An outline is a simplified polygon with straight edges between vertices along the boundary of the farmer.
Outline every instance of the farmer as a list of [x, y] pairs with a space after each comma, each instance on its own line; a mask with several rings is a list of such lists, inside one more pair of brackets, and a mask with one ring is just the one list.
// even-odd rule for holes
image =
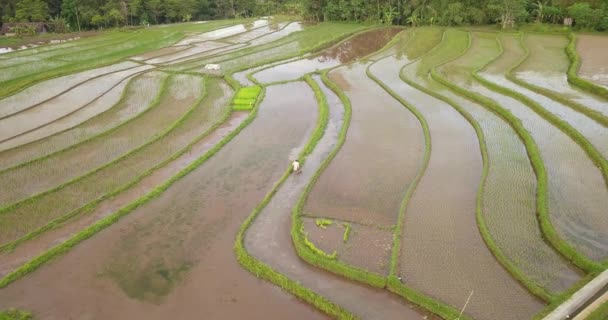
[[292, 171], [296, 173], [297, 174], [301, 174], [300, 163], [297, 159], [292, 162]]

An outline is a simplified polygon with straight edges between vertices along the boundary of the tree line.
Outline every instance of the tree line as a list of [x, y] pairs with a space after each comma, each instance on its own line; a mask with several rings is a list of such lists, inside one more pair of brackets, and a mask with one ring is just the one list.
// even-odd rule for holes
[[500, 24], [504, 28], [512, 27], [517, 24], [528, 22], [561, 24], [572, 20], [575, 29], [608, 31], [608, 0], [421, 0], [108, 0], [0, 0], [0, 22], [38, 22], [42, 21], [60, 23], [72, 30], [80, 30], [139, 25], [158, 24], [202, 20], [249, 17], [283, 13], [299, 15], [309, 20], [320, 21], [351, 21], [415, 26], [436, 24], [449, 26], [487, 24]]

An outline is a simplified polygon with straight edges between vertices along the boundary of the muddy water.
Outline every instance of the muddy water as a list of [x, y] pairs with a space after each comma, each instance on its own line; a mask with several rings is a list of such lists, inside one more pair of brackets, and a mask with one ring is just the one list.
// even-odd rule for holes
[[155, 64], [161, 64], [166, 63], [187, 57], [214, 50], [225, 47], [229, 44], [219, 42], [207, 41], [200, 44], [194, 44], [191, 48], [175, 53], [166, 55], [148, 60], [146, 60], [146, 63]]
[[[512, 102], [507, 105], [502, 105], [513, 112], [523, 123], [530, 132], [538, 145], [548, 174], [549, 190], [549, 212], [551, 220], [561, 237], [572, 244], [575, 248], [596, 261], [600, 261], [608, 257], [608, 217], [605, 212], [608, 205], [608, 191], [604, 180], [600, 171], [588, 157], [582, 148], [556, 127], [552, 126], [526, 106]], [[483, 74], [485, 78], [495, 83], [528, 94], [526, 90], [513, 84], [500, 75]]]
[[[11, 186], [11, 189], [2, 189], [0, 196], [3, 204], [25, 198], [61, 184], [85, 174], [118, 158], [135, 148], [139, 147], [152, 139], [168, 128], [191, 108], [202, 93], [202, 81], [199, 77], [186, 75], [179, 75], [174, 77], [166, 94], [161, 97], [159, 104], [155, 107], [130, 123], [115, 130], [99, 139], [93, 140], [66, 151], [32, 164], [5, 172], [0, 174], [0, 181], [5, 185]], [[54, 210], [60, 210], [70, 203], [65, 199], [56, 199], [52, 206]], [[25, 207], [36, 204], [30, 203], [23, 207], [18, 207], [26, 212], [34, 213]], [[79, 193], [74, 193], [71, 197], [77, 197]], [[96, 188], [94, 184], [88, 188]]]
[[[543, 305], [527, 292], [494, 258], [479, 233], [475, 216], [476, 200], [482, 168], [482, 161], [477, 137], [471, 125], [451, 106], [411, 87], [399, 78], [398, 61], [388, 59], [375, 65], [371, 72], [379, 78], [420, 111], [429, 124], [431, 137], [431, 157], [427, 168], [407, 206], [403, 232], [399, 271], [406, 284], [428, 295], [458, 308], [463, 305], [469, 293], [474, 289], [474, 295], [467, 308], [467, 314], [477, 319], [528, 319], [541, 310]], [[404, 69], [404, 75], [416, 74], [417, 62]], [[412, 80], [423, 85], [433, 85], [427, 79], [413, 76]]]
[[362, 224], [382, 226], [394, 226], [406, 189], [419, 170], [424, 149], [424, 140], [420, 123], [410, 112], [366, 76], [365, 71], [367, 65], [359, 63], [348, 67], [343, 67], [329, 73], [332, 79], [341, 78], [337, 82], [347, 95], [352, 103], [352, 118], [345, 144], [314, 187], [304, 209], [305, 213], [325, 217], [357, 222]]
[[107, 112], [97, 116], [73, 128], [61, 133], [55, 134], [46, 138], [9, 150], [8, 149], [18, 145], [12, 142], [19, 142], [17, 138], [0, 144], [0, 150], [7, 150], [0, 153], [2, 160], [0, 164], [0, 170], [43, 156], [47, 155], [70, 146], [74, 145], [126, 122], [150, 107], [151, 103], [157, 95], [161, 87], [162, 82], [167, 78], [167, 74], [158, 72], [148, 72], [134, 79], [132, 83], [128, 86], [125, 99], [111, 109]]
[[232, 74], [232, 77], [236, 80], [243, 86], [251, 86], [255, 84], [247, 78], [248, 73], [253, 73], [267, 67], [274, 66], [279, 64], [286, 63], [299, 59], [299, 57], [295, 58], [287, 59], [282, 61], [270, 63], [253, 68], [238, 72]]
[[135, 63], [129, 61], [111, 65], [111, 66], [94, 69], [74, 74], [44, 81], [27, 88], [15, 94], [0, 100], [0, 119], [10, 115], [41, 103], [58, 95], [86, 81], [99, 76], [114, 72], [136, 67], [139, 66]]
[[[492, 238], [511, 263], [532, 281], [555, 294], [559, 294], [571, 287], [580, 277], [570, 264], [562, 257], [542, 238], [536, 212], [536, 177], [528, 158], [527, 151], [516, 132], [503, 120], [480, 105], [472, 102], [445, 90], [439, 90], [440, 93], [451, 98], [475, 118], [484, 133], [488, 155], [488, 175], [485, 182], [483, 200], [483, 216]], [[511, 103], [501, 95], [475, 84], [471, 72], [496, 58], [500, 53], [495, 34], [485, 33], [472, 33], [472, 47], [460, 58], [440, 68], [441, 73], [451, 81], [463, 88], [489, 97], [502, 104]]]
[[608, 51], [608, 37], [597, 35], [577, 35], [577, 51], [581, 59], [581, 66], [578, 73], [582, 77], [603, 86], [608, 87], [608, 55], [604, 54]]
[[598, 97], [574, 87], [568, 82], [566, 73], [570, 62], [566, 54], [564, 49], [567, 45], [568, 39], [562, 36], [542, 35], [528, 35], [525, 39], [525, 44], [530, 50], [530, 55], [523, 65], [515, 70], [517, 77], [533, 85], [550, 90], [571, 100], [579, 103], [589, 108], [601, 112], [608, 117], [608, 100]]
[[128, 77], [150, 69], [150, 66], [141, 66], [127, 70], [105, 75], [84, 83], [73, 89], [63, 94], [34, 107], [0, 120], [0, 141], [3, 142], [36, 129], [49, 123], [69, 115], [88, 105], [97, 97], [105, 93]]
[[[210, 319], [234, 319], [244, 317], [252, 319], [285, 318], [314, 319], [322, 317], [317, 311], [262, 280], [257, 279], [239, 266], [232, 250], [235, 234], [243, 220], [270, 189], [289, 163], [288, 154], [304, 140], [303, 136], [313, 128], [316, 111], [302, 106], [299, 101], [314, 99], [311, 92], [298, 91], [298, 84], [291, 84], [278, 88], [270, 88], [255, 121], [204, 164], [177, 182], [159, 197], [142, 206], [110, 228], [78, 246], [51, 264], [0, 291], [0, 304], [25, 308], [44, 318], [132, 318], [165, 319], [169, 317], [194, 318], [203, 314]], [[100, 305], [112, 305], [112, 308], [95, 308]], [[282, 89], [293, 93], [288, 96], [283, 94]]]
[[[302, 261], [297, 255], [293, 247], [289, 230], [291, 229], [291, 209], [322, 162], [336, 145], [340, 128], [342, 124], [344, 110], [337, 97], [332, 93], [316, 78], [316, 80], [327, 95], [330, 110], [328, 127], [324, 135], [313, 152], [307, 159], [301, 175], [290, 177], [281, 187], [257, 218], [245, 235], [245, 247], [248, 252], [284, 275], [347, 309], [363, 319], [421, 319], [422, 315], [401, 299], [383, 290], [376, 289], [349, 281], [316, 268]], [[317, 108], [309, 88], [304, 84], [299, 84], [296, 92], [307, 92], [306, 100], [300, 99], [300, 103], [311, 108]], [[317, 227], [308, 218], [307, 230], [312, 231]], [[331, 239], [342, 241], [342, 236], [338, 231]]]
[[260, 19], [262, 20], [257, 20], [251, 23], [237, 25], [223, 28], [188, 37], [177, 43], [176, 46], [187, 45], [200, 42], [214, 40], [227, 37], [246, 32], [252, 29], [263, 27], [269, 24], [268, 20]]
[[268, 83], [296, 79], [303, 74], [318, 70], [330, 68], [341, 64], [345, 64], [370, 54], [382, 48], [398, 33], [403, 30], [399, 28], [382, 28], [357, 35], [350, 39], [343, 42], [336, 46], [324, 51], [317, 56], [292, 62], [265, 70], [255, 74], [254, 77], [263, 83]]

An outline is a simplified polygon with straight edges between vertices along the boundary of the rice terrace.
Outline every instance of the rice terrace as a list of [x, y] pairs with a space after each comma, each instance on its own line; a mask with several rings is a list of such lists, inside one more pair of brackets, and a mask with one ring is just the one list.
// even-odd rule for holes
[[278, 319], [608, 320], [608, 1], [438, 0], [200, 0], [167, 1], [149, 0], [0, 0], [0, 320], [33, 319]]

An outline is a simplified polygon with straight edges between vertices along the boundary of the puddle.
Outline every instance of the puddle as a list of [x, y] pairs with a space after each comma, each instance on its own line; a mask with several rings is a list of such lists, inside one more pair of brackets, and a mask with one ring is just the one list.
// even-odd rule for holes
[[383, 48], [394, 36], [404, 29], [399, 28], [383, 28], [359, 34], [329, 49], [325, 50], [319, 54], [313, 57], [296, 61], [268, 69], [255, 74], [254, 77], [263, 83], [267, 83], [297, 79], [307, 73], [329, 68], [342, 64], [346, 64], [360, 58], [368, 55]]
[[210, 41], [206, 41], [206, 42], [199, 44], [194, 45], [190, 48], [175, 53], [164, 55], [160, 57], [154, 58], [146, 61], [146, 63], [155, 64], [162, 64], [189, 57], [221, 48], [228, 46], [228, 44], [219, 42]]

